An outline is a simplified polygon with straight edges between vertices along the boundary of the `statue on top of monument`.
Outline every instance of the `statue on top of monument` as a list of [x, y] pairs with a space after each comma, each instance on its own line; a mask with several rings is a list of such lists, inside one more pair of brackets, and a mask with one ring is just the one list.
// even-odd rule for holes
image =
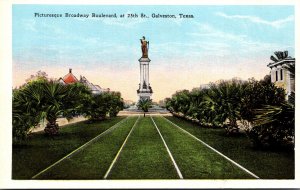
[[142, 54], [142, 58], [148, 58], [148, 53], [149, 45], [149, 41], [147, 41], [145, 40], [145, 36], [143, 36], [141, 40], [140, 38], [141, 44]]

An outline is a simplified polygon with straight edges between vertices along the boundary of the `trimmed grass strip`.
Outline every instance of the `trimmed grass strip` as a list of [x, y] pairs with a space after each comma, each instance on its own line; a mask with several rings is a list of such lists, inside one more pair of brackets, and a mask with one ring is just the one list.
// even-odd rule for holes
[[141, 117], [138, 123], [127, 142], [118, 159], [110, 173], [108, 177], [110, 179], [178, 179], [178, 175], [158, 133], [153, 124], [150, 117]]
[[164, 138], [169, 147], [172, 152], [173, 156], [177, 163], [185, 179], [253, 179], [253, 177], [239, 168], [210, 149], [201, 143], [192, 138], [187, 134], [170, 123], [161, 117], [153, 117]]
[[198, 124], [175, 117], [169, 116], [165, 116], [166, 118], [180, 126], [182, 128], [199, 138], [211, 146], [220, 151], [227, 156], [233, 159], [240, 164], [251, 171], [252, 171], [262, 179], [295, 179], [295, 150], [268, 150], [258, 149], [254, 149], [251, 142], [245, 133], [241, 133], [240, 135], [236, 136], [230, 136], [226, 135], [224, 128], [220, 128], [204, 127]]
[[172, 155], [162, 135], [160, 132], [160, 131], [157, 126], [152, 117], [153, 116], [150, 116], [152, 121], [156, 128], [164, 144], [171, 159], [175, 168], [180, 179], [183, 179], [183, 177], [181, 172]]
[[105, 135], [113, 130], [121, 124], [127, 119], [129, 118], [127, 116], [126, 118], [122, 120], [108, 129], [101, 133], [95, 137], [78, 148], [74, 150], [62, 158], [46, 168], [38, 173], [31, 178], [34, 179], [51, 168], [56, 165], [62, 161], [67, 158], [69, 158], [75, 153], [78, 151], [79, 151], [86, 147], [96, 140]]
[[29, 135], [28, 139], [24, 142], [17, 145], [13, 145], [12, 150], [12, 179], [30, 179], [36, 174], [71, 152], [109, 128], [125, 118], [126, 117], [120, 116], [111, 118], [101, 121], [94, 122], [92, 123], [88, 123], [85, 121], [74, 123], [60, 128], [59, 133], [57, 136], [50, 137], [45, 135], [43, 131], [35, 133]]
[[110, 172], [118, 158], [121, 152], [127, 141], [130, 136], [130, 135], [134, 129], [136, 125], [137, 124], [139, 119], [140, 119], [140, 116], [139, 116], [134, 124], [132, 128], [128, 134], [121, 147], [116, 155], [116, 156], [112, 162], [109, 168], [105, 174], [104, 177], [105, 180], [107, 178]]
[[130, 117], [114, 130], [109, 133], [96, 141], [92, 144], [81, 151], [77, 154], [71, 157], [66, 159], [50, 169], [39, 176], [38, 175], [38, 179], [80, 179], [78, 180], [87, 179], [102, 179], [119, 149], [129, 132], [132, 128], [137, 118], [138, 117]]
[[212, 147], [203, 141], [198, 138], [187, 131], [183, 129], [176, 124], [164, 117], [163, 117], [164, 119], [179, 129], [193, 138], [207, 147], [221, 156], [235, 165], [244, 171], [252, 176], [257, 179], [259, 179], [259, 177], [252, 172], [242, 166], [228, 157]]

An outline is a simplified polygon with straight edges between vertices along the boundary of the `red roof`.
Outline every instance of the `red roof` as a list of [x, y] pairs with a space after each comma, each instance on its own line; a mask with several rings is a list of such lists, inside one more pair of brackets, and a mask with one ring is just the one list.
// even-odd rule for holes
[[77, 82], [78, 82], [78, 80], [72, 73], [72, 69], [70, 69], [68, 74], [63, 77], [63, 81], [67, 84], [71, 84]]

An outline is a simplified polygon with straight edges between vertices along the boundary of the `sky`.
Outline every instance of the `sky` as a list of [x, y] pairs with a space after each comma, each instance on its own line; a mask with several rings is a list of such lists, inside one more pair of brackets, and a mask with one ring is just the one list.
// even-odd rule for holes
[[[222, 6], [210, 6], [206, 5], [198, 6], [147, 6], [61, 5], [20, 5], [13, 5], [12, 13], [13, 87], [19, 86], [25, 83], [25, 79], [40, 70], [45, 71], [50, 78], [60, 78], [67, 74], [71, 67], [74, 75], [78, 78], [83, 74], [90, 82], [115, 91], [120, 91], [124, 99], [136, 101], [138, 98], [136, 93], [139, 81], [139, 64], [138, 60], [141, 56], [140, 37], [145, 36], [150, 43], [149, 53], [150, 63], [150, 83], [154, 92], [151, 98], [156, 101], [169, 97], [178, 90], [186, 89], [190, 90], [195, 87], [222, 79], [229, 79], [236, 77], [247, 80], [252, 77], [259, 80], [269, 73], [269, 69], [266, 65], [270, 62], [270, 56], [276, 51], [288, 50], [290, 56], [295, 57], [295, 32], [294, 7], [278, 5], [274, 6], [234, 6], [230, 5]], [[92, 18], [92, 13], [116, 14], [118, 18]], [[35, 13], [46, 14], [63, 14], [61, 18], [35, 17]], [[151, 18], [153, 14], [174, 14], [177, 18]], [[89, 14], [89, 18], [65, 17], [65, 13], [76, 14]], [[178, 14], [193, 15], [194, 18], [180, 18]], [[137, 14], [138, 18], [128, 18], [127, 14]], [[149, 18], [140, 18], [141, 13], [145, 14]], [[125, 14], [125, 18], [120, 18], [121, 14]]]

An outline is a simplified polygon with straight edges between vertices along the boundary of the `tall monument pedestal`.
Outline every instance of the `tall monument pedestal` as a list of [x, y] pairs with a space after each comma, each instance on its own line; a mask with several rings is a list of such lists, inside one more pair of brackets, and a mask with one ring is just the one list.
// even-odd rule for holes
[[137, 91], [137, 95], [139, 96], [139, 100], [144, 99], [142, 100], [149, 99], [150, 101], [150, 98], [153, 92], [149, 82], [149, 64], [151, 60], [147, 57], [142, 57], [139, 59], [140, 65], [140, 79], [139, 88]]

